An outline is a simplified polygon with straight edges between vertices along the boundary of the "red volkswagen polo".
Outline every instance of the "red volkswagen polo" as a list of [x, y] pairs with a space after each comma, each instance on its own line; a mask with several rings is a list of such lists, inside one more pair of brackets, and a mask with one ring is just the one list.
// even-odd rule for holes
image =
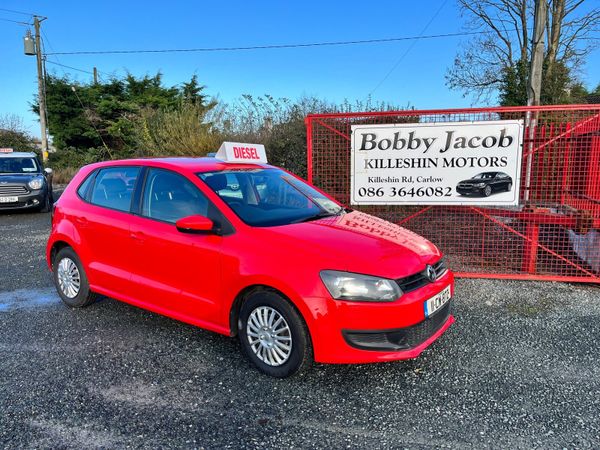
[[290, 173], [267, 164], [263, 146], [225, 143], [215, 158], [177, 158], [113, 161], [84, 166], [69, 185], [55, 206], [46, 255], [61, 299], [70, 307], [83, 307], [92, 303], [98, 294], [108, 296], [200, 327], [240, 339], [243, 352], [262, 372], [279, 377], [290, 376], [314, 361], [326, 363], [362, 363], [415, 358], [454, 322], [451, 310], [454, 280], [439, 250], [427, 240], [390, 222], [347, 208]]

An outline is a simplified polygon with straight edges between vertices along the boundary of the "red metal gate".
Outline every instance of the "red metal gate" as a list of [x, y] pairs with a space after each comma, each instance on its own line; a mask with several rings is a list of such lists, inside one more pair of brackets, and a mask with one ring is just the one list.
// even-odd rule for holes
[[527, 125], [524, 130], [520, 198], [518, 207], [433, 206], [357, 206], [353, 208], [381, 217], [410, 229], [428, 238], [444, 251], [458, 276], [475, 277], [575, 281], [600, 283], [600, 105], [563, 105], [538, 107], [514, 107], [358, 113], [316, 114], [307, 116], [308, 180], [348, 206], [350, 201], [350, 143], [351, 125], [362, 124], [421, 123], [523, 119]]

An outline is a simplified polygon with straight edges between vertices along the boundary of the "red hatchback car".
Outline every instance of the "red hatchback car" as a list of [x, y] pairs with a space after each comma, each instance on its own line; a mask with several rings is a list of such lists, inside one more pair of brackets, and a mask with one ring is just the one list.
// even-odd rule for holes
[[279, 377], [290, 376], [314, 361], [326, 363], [362, 363], [415, 358], [454, 322], [451, 312], [454, 279], [438, 249], [424, 238], [387, 221], [347, 208], [290, 173], [266, 164], [239, 160], [255, 160], [256, 153], [239, 154], [237, 163], [213, 158], [178, 158], [111, 161], [82, 167], [55, 205], [46, 255], [61, 299], [72, 308], [90, 305], [99, 293], [200, 327], [240, 339], [243, 352], [262, 372]]

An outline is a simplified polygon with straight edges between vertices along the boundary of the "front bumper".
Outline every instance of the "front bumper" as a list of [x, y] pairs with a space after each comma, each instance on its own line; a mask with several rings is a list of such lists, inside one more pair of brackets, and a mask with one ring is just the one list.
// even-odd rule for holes
[[43, 206], [46, 198], [47, 193], [46, 189], [40, 189], [42, 190], [32, 191], [26, 194], [21, 194], [16, 197], [18, 198], [17, 202], [5, 203], [0, 203], [0, 211], [7, 210], [14, 210], [36, 208]]
[[459, 187], [456, 188], [457, 193], [461, 195], [483, 195], [485, 188], [486, 187], [481, 187], [481, 188], [473, 186], [473, 187], [469, 188]]
[[343, 330], [342, 333], [347, 344], [355, 348], [366, 350], [385, 351], [391, 351], [410, 350], [416, 348], [436, 334], [447, 322], [451, 314], [452, 299], [430, 317], [412, 326], [403, 328], [384, 330]]
[[327, 313], [315, 321], [312, 333], [315, 361], [325, 363], [364, 363], [411, 359], [417, 357], [446, 331], [455, 322], [451, 312], [452, 300], [429, 318], [425, 318], [424, 302], [451, 284], [451, 293], [454, 297], [454, 275], [449, 271], [437, 281], [412, 292], [405, 294], [396, 302], [388, 303], [373, 303], [343, 302], [331, 299], [327, 300]]

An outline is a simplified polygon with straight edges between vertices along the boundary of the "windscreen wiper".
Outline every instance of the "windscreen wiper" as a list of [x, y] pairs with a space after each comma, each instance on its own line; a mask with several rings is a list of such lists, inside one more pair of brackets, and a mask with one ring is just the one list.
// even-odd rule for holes
[[337, 216], [344, 212], [344, 211], [343, 207], [339, 212], [335, 213], [324, 211], [321, 212], [317, 214], [293, 221], [290, 223], [301, 223], [320, 219], [330, 217]]

